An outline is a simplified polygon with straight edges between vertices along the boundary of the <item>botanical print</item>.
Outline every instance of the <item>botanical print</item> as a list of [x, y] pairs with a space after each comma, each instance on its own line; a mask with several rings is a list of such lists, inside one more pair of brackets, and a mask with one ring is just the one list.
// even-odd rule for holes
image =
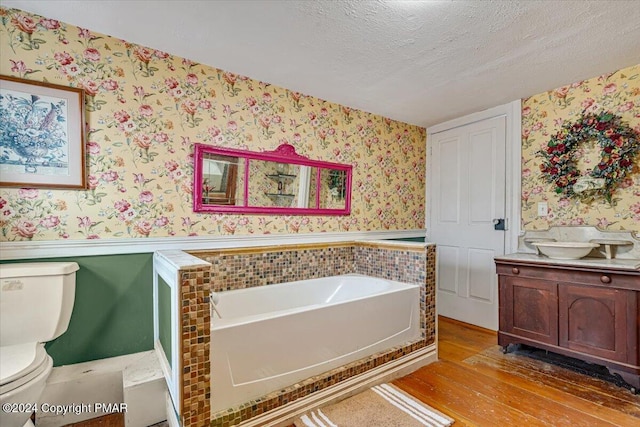
[[[13, 9], [0, 8], [0, 74], [84, 89], [86, 99], [88, 187], [86, 191], [3, 188], [0, 192], [0, 237], [1, 241], [260, 234], [419, 229], [424, 228], [426, 133], [425, 129], [343, 106], [151, 49], [60, 22]], [[193, 144], [198, 142], [225, 147], [258, 151], [273, 150], [283, 143], [292, 144], [298, 153], [309, 158], [353, 165], [352, 213], [348, 216], [233, 215], [194, 213], [192, 208]]]
[[1, 88], [0, 93], [0, 172], [5, 173], [12, 172], [37, 173], [47, 175], [68, 175], [68, 117], [66, 100]]
[[[634, 135], [640, 134], [640, 64], [591, 79], [578, 82], [524, 99], [522, 106], [522, 155], [522, 226], [528, 230], [546, 229], [555, 225], [593, 225], [602, 229], [640, 231], [640, 157]], [[537, 203], [545, 201], [548, 205], [548, 216], [542, 217], [537, 216]], [[596, 197], [575, 197], [575, 193], [597, 187]], [[576, 161], [568, 163], [561, 158], [570, 148]], [[556, 173], [557, 166], [566, 169], [565, 174]], [[568, 182], [576, 182], [571, 187]]]

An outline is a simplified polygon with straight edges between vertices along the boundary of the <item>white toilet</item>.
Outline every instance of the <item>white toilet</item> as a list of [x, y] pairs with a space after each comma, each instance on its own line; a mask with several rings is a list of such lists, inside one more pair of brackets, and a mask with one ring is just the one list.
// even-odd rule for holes
[[0, 264], [0, 404], [0, 427], [21, 427], [33, 426], [30, 419], [34, 404], [38, 404], [48, 377], [52, 371], [53, 361], [44, 348], [44, 343], [52, 340], [64, 333], [67, 329], [73, 308], [75, 295], [75, 273], [79, 268], [76, 262], [46, 262], [42, 263], [24, 263]]

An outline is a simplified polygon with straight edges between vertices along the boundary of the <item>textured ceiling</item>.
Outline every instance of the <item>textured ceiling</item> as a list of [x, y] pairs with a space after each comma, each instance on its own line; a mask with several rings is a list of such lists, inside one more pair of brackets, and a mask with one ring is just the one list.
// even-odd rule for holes
[[345, 105], [425, 127], [574, 82], [640, 63], [640, 1], [395, 1], [391, 0], [291, 1], [264, 0], [260, 1], [83, 1], [3, 0], [2, 5], [32, 12], [167, 52], [219, 68]]

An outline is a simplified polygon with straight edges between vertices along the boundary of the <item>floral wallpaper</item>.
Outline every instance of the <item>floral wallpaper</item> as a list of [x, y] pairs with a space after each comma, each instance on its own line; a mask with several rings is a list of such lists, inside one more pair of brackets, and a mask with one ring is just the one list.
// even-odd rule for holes
[[[60, 22], [13, 9], [0, 8], [0, 74], [83, 88], [86, 94], [88, 190], [80, 191], [27, 188], [1, 188], [0, 193], [0, 241], [185, 236], [419, 229], [424, 228], [425, 162], [425, 129], [339, 105], [145, 47]], [[314, 159], [353, 164], [352, 215], [344, 217], [231, 215], [194, 214], [192, 210], [192, 145], [197, 142], [251, 150], [272, 150], [284, 142], [294, 145], [298, 153]]]
[[[546, 229], [555, 225], [594, 225], [602, 229], [635, 231], [640, 233], [640, 156], [636, 156], [630, 173], [622, 180], [613, 194], [611, 204], [602, 197], [590, 202], [556, 193], [553, 185], [544, 180], [540, 167], [544, 160], [537, 151], [546, 150], [548, 142], [557, 135], [565, 121], [574, 122], [585, 112], [596, 114], [602, 111], [609, 111], [620, 117], [622, 121], [636, 132], [640, 134], [640, 64], [590, 79], [578, 82], [524, 99], [522, 105], [522, 219], [524, 230]], [[574, 151], [578, 158], [577, 167], [584, 176], [597, 165], [601, 156], [599, 146], [593, 141], [586, 141]], [[548, 217], [537, 217], [537, 202], [548, 202]]]

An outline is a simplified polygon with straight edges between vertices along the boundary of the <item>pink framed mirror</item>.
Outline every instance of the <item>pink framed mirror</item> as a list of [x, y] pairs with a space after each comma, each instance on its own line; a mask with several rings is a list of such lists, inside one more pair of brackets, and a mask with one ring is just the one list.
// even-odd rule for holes
[[230, 213], [248, 214], [253, 213], [296, 215], [349, 215], [351, 203], [352, 165], [313, 160], [297, 154], [294, 147], [289, 144], [283, 144], [272, 151], [257, 152], [219, 147], [195, 143], [194, 164], [193, 207], [195, 212]]

